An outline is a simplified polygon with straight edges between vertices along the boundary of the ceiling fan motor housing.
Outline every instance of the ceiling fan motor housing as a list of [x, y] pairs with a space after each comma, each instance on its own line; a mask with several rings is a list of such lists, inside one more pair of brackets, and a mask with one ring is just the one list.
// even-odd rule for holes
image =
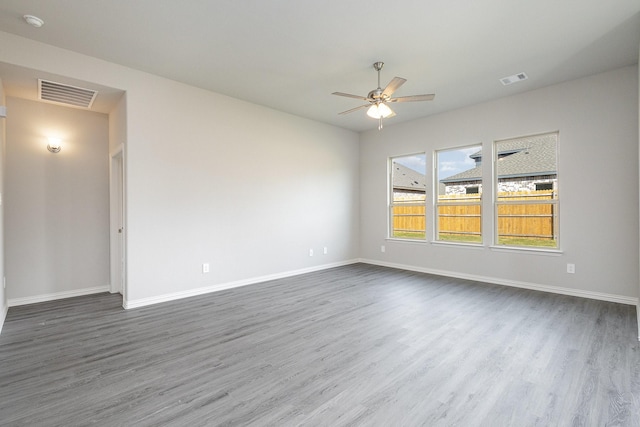
[[380, 87], [369, 92], [367, 98], [373, 100], [382, 100], [383, 96], [383, 91]]

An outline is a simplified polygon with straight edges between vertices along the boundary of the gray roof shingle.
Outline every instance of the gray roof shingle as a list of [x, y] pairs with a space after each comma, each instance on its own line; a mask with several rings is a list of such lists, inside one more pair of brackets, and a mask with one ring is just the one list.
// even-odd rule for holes
[[[556, 174], [556, 134], [546, 134], [503, 142], [499, 142], [499, 159], [497, 163], [498, 178], [520, 177], [550, 175]], [[446, 184], [465, 181], [476, 181], [482, 179], [482, 164], [473, 168], [439, 181]], [[475, 158], [482, 156], [482, 149], [469, 157]]]
[[394, 190], [401, 190], [418, 191], [422, 192], [426, 191], [426, 180], [425, 175], [398, 163], [394, 162], [392, 163], [393, 170], [393, 186]]

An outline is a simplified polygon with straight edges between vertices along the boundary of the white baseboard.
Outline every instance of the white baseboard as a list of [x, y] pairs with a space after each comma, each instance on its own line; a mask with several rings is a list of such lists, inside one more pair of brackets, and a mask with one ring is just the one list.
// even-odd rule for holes
[[100, 286], [102, 287], [87, 288], [76, 290], [45, 294], [28, 297], [9, 299], [8, 302], [8, 307], [18, 306], [56, 300], [80, 296], [98, 293], [109, 292], [109, 286]]
[[524, 282], [461, 273], [449, 271], [432, 269], [401, 264], [391, 263], [376, 260], [364, 259], [359, 259], [360, 262], [374, 265], [432, 274], [441, 276], [458, 278], [481, 282], [501, 285], [545, 292], [586, 298], [631, 305], [639, 305], [638, 298], [575, 289]]
[[640, 342], [640, 302], [639, 302], [636, 307], [637, 320], [638, 324], [638, 339]]
[[345, 261], [302, 269], [279, 273], [231, 282], [224, 283], [167, 294], [146, 298], [125, 301], [123, 305], [124, 309], [131, 309], [181, 299], [210, 293], [260, 283], [299, 275], [323, 270], [358, 263], [358, 259]]

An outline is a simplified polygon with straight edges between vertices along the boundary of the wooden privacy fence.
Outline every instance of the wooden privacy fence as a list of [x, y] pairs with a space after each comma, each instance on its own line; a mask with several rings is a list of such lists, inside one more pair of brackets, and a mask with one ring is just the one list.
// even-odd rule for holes
[[[498, 235], [502, 237], [523, 237], [553, 240], [556, 238], [557, 219], [556, 204], [544, 202], [545, 200], [552, 201], [555, 193], [551, 190], [540, 190], [542, 191], [520, 192], [508, 192], [498, 193], [498, 201], [510, 202], [510, 204], [498, 204]], [[533, 201], [541, 201], [543, 202], [533, 204], [527, 203]]]
[[[454, 195], [440, 196], [439, 200], [441, 204], [437, 207], [438, 215], [438, 223], [439, 235], [443, 238], [442, 234], [454, 235], [481, 236], [481, 199], [480, 194]], [[467, 203], [462, 205], [455, 203]]]
[[[498, 194], [498, 202], [508, 202], [508, 204], [498, 204], [498, 233], [500, 237], [522, 237], [555, 240], [557, 215], [553, 210], [557, 207], [552, 203], [539, 203], [531, 204], [530, 201], [553, 200], [553, 191], [544, 190], [542, 191], [510, 192], [502, 192]], [[481, 199], [479, 194], [440, 196], [437, 208], [438, 216], [438, 233], [441, 238], [447, 235], [474, 236], [481, 236]], [[393, 227], [394, 235], [405, 233], [425, 236], [425, 206], [404, 206], [396, 199], [393, 211]], [[416, 203], [408, 200], [407, 203]]]
[[395, 237], [403, 236], [404, 237], [424, 237], [426, 228], [425, 211], [425, 205], [419, 206], [404, 206], [395, 204], [393, 208], [393, 232]]

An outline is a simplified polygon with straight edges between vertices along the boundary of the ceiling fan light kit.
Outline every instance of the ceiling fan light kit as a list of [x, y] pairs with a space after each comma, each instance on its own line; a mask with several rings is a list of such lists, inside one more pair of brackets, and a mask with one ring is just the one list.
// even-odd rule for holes
[[341, 115], [350, 113], [368, 107], [367, 114], [368, 116], [379, 120], [378, 130], [383, 130], [382, 119], [395, 116], [395, 112], [386, 104], [393, 102], [404, 102], [427, 101], [434, 100], [435, 94], [417, 95], [407, 96], [392, 98], [392, 94], [406, 82], [406, 79], [399, 77], [394, 77], [383, 90], [380, 83], [380, 72], [384, 65], [384, 62], [375, 62], [372, 67], [378, 72], [378, 87], [368, 93], [367, 97], [339, 92], [331, 93], [334, 95], [358, 99], [369, 102], [368, 103], [352, 109], [341, 112]]
[[384, 118], [391, 116], [393, 112], [387, 105], [383, 103], [378, 103], [380, 104], [375, 104], [370, 107], [367, 111], [367, 115], [375, 119]]

